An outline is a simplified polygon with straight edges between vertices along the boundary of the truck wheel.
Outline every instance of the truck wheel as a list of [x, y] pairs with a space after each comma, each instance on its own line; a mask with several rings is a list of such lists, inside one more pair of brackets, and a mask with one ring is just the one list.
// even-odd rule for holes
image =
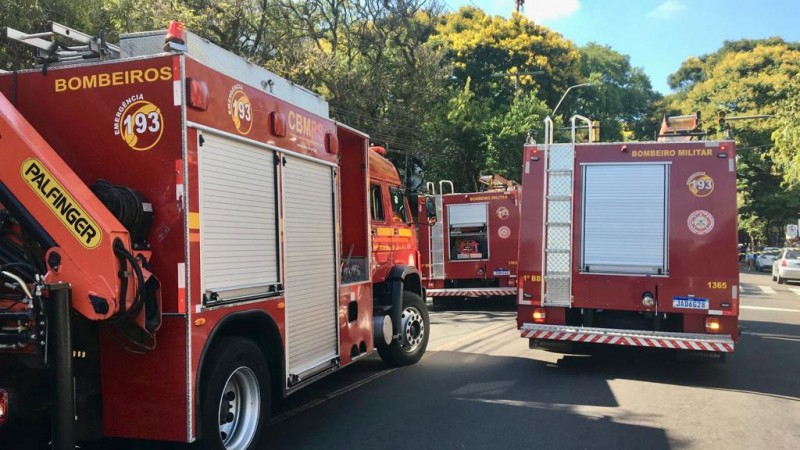
[[260, 349], [252, 340], [240, 337], [224, 337], [215, 345], [206, 366], [210, 371], [202, 388], [201, 407], [203, 431], [202, 449], [207, 450], [251, 450], [263, 448], [262, 441], [267, 424], [271, 403], [271, 393], [268, 363]]
[[408, 291], [403, 291], [403, 311], [401, 317], [400, 338], [393, 340], [391, 344], [378, 346], [377, 350], [382, 360], [389, 366], [398, 367], [410, 365], [419, 361], [425, 352], [428, 342], [430, 325], [428, 313], [425, 304], [419, 295]]

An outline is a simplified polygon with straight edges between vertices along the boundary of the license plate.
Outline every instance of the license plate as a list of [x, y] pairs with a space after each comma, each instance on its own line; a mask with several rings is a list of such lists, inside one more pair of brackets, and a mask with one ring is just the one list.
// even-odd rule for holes
[[709, 310], [709, 303], [708, 299], [703, 298], [691, 297], [673, 297], [673, 308], [688, 309]]
[[493, 271], [493, 275], [496, 276], [510, 276], [510, 270], [508, 269], [496, 269], [494, 270]]

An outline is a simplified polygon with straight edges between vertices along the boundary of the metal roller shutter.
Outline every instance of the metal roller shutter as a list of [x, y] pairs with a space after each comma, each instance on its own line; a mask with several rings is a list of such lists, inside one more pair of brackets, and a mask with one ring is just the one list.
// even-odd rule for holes
[[487, 220], [487, 203], [480, 203], [478, 204], [470, 204], [448, 205], [448, 221], [450, 226], [464, 226], [469, 225], [478, 226], [486, 224]]
[[211, 134], [205, 133], [199, 151], [199, 182], [202, 284], [204, 292], [245, 291], [255, 289], [263, 294], [267, 292], [267, 287], [279, 283], [276, 213], [277, 209], [274, 152], [262, 148]]
[[288, 373], [291, 379], [330, 361], [338, 356], [337, 314], [336, 309], [337, 299], [335, 281], [336, 274], [333, 187], [332, 167], [305, 160], [287, 156], [283, 172], [283, 201], [285, 228], [287, 355]]
[[587, 272], [649, 274], [666, 274], [667, 205], [668, 164], [599, 164], [584, 166], [582, 271]]

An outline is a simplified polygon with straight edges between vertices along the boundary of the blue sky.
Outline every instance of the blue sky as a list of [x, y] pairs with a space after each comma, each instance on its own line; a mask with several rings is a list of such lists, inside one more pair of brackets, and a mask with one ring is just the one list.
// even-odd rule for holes
[[[779, 36], [788, 41], [800, 41], [800, 0], [525, 0], [524, 13], [535, 21], [558, 32], [580, 46], [592, 41], [612, 47], [616, 51], [630, 56], [632, 65], [643, 68], [650, 78], [654, 89], [662, 93], [668, 93], [667, 77], [676, 70], [686, 58], [711, 53], [719, 49], [725, 40]], [[453, 11], [464, 5], [478, 6], [489, 14], [509, 16], [514, 7], [514, 0], [443, 0], [447, 9]]]

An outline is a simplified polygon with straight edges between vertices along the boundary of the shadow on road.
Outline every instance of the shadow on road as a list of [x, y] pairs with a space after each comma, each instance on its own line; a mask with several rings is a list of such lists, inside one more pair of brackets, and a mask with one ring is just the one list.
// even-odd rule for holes
[[[598, 448], [635, 448], [664, 449], [681, 444], [668, 437], [662, 428], [642, 424], [657, 424], [659, 415], [622, 414], [606, 379], [568, 372], [552, 377], [552, 371], [559, 368], [541, 366], [531, 359], [482, 355], [454, 352], [440, 352], [417, 365], [391, 372], [385, 378], [331, 400], [273, 428], [269, 448], [299, 449], [312, 448], [348, 449], [356, 448], [393, 449]], [[380, 363], [376, 361], [364, 361], [359, 365], [366, 366]]]
[[766, 322], [742, 321], [743, 333], [734, 353], [722, 364], [709, 361], [685, 360], [676, 359], [673, 351], [667, 350], [621, 347], [599, 347], [592, 350], [591, 356], [566, 355], [559, 361], [558, 366], [569, 373], [579, 373], [611, 379], [627, 379], [669, 384], [745, 392], [800, 401], [800, 359], [796, 357], [800, 352], [800, 326]]

